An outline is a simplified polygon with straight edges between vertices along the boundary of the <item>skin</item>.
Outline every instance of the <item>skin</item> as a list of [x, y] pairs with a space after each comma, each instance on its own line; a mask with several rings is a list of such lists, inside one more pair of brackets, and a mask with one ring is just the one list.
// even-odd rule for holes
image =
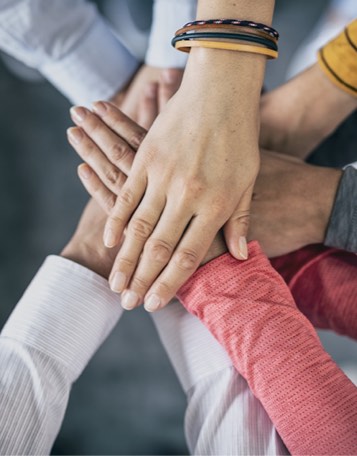
[[[262, 151], [262, 167], [255, 186], [252, 204], [252, 222], [248, 239], [258, 239], [265, 251], [271, 257], [287, 253], [309, 244], [323, 242], [325, 233], [341, 174], [340, 170], [312, 166], [293, 158], [272, 152]], [[130, 170], [138, 145], [138, 138], [145, 137], [145, 131], [112, 106], [107, 104], [106, 124], [96, 115], [88, 111], [81, 128], [76, 127], [69, 130], [69, 140], [78, 153], [87, 163], [80, 166], [78, 171], [81, 181], [87, 190], [106, 212], [110, 213], [116, 201], [116, 195], [111, 189], [112, 184], [107, 178], [110, 173], [101, 169], [99, 162], [114, 169], [119, 165], [122, 171], [116, 169], [118, 185], [123, 185]], [[144, 299], [144, 289], [142, 285], [140, 271], [136, 271], [138, 279], [131, 282], [123, 294], [122, 305], [128, 310], [138, 305]], [[225, 245], [222, 235], [219, 235], [203, 261], [208, 261], [224, 251]], [[113, 163], [113, 152], [119, 145], [122, 152], [122, 162]], [[133, 307], [125, 298], [134, 292], [139, 298]], [[157, 261], [157, 252], [152, 252], [151, 263]], [[74, 135], [79, 138], [74, 140]]]
[[183, 75], [183, 70], [173, 68], [165, 70], [147, 65], [143, 65], [138, 71], [127, 88], [116, 94], [111, 100], [118, 107], [129, 117], [143, 127], [148, 129], [147, 116], [142, 114], [148, 112], [141, 109], [141, 100], [143, 96], [155, 99], [157, 104], [157, 112], [160, 113], [168, 101], [177, 91], [181, 83]]
[[260, 142], [261, 146], [270, 150], [277, 150], [283, 153], [304, 159], [318, 144], [335, 130], [345, 118], [349, 116], [357, 107], [357, 98], [350, 95], [339, 88], [330, 81], [317, 63], [299, 75], [278, 88], [263, 95], [261, 102], [261, 127]]
[[[259, 168], [259, 154], [258, 143], [259, 121], [258, 117], [260, 94], [266, 62], [266, 57], [246, 53], [195, 48], [191, 51], [181, 86], [157, 118], [138, 150], [129, 177], [119, 192], [116, 203], [109, 216], [104, 233], [104, 242], [107, 247], [117, 246], [126, 230], [126, 235], [113, 267], [111, 286], [114, 291], [121, 292], [131, 283], [140, 280], [147, 307], [154, 309], [164, 306], [198, 267], [218, 231], [224, 226], [225, 237], [230, 251], [236, 258], [243, 260], [247, 258], [246, 236], [249, 224], [250, 203], [254, 184]], [[221, 17], [243, 17], [270, 24], [275, 1], [270, 0], [226, 0], [198, 0], [198, 18]], [[130, 305], [134, 306], [138, 304], [140, 297], [132, 292]], [[97, 115], [106, 115], [97, 110]], [[157, 259], [152, 261], [153, 254]]]

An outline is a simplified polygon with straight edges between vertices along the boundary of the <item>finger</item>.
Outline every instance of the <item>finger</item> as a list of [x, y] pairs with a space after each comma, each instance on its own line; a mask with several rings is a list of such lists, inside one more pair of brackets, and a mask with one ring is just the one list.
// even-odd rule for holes
[[146, 130], [141, 127], [135, 122], [128, 117], [115, 106], [108, 102], [99, 101], [92, 104], [93, 111], [102, 119], [104, 123], [129, 144], [135, 151], [138, 149], [146, 135]]
[[74, 107], [70, 110], [73, 121], [82, 128], [98, 147], [105, 155], [111, 163], [118, 167], [123, 172], [128, 176], [135, 156], [135, 152], [131, 146], [123, 139], [115, 133], [96, 115], [84, 107]]
[[131, 174], [119, 193], [114, 207], [108, 219], [105, 227], [103, 240], [106, 247], [109, 248], [115, 247], [120, 241], [123, 235], [125, 228], [143, 196], [146, 188], [146, 177], [142, 175]]
[[203, 220], [197, 216], [192, 221], [183, 238], [176, 249], [169, 263], [154, 283], [148, 292], [145, 297], [145, 309], [150, 312], [158, 310], [164, 307], [175, 295], [179, 289], [197, 269], [213, 241], [213, 240], [219, 229], [219, 226], [211, 220]]
[[148, 130], [152, 125], [158, 114], [158, 83], [150, 83], [146, 88], [140, 102], [139, 109], [138, 119], [138, 123], [144, 128]]
[[82, 163], [77, 169], [79, 177], [83, 185], [89, 194], [104, 211], [109, 215], [115, 204], [116, 195], [107, 188], [101, 181], [95, 173], [86, 163]]
[[[133, 275], [128, 288], [131, 292], [133, 296], [136, 295], [136, 302], [142, 302], [146, 294], [156, 279], [169, 262], [172, 255], [193, 215], [188, 213], [184, 215], [174, 206], [166, 206], [164, 211], [154, 231], [145, 244], [145, 246], [139, 263]], [[129, 309], [125, 300], [123, 303], [126, 309]]]
[[183, 74], [183, 70], [177, 69], [167, 69], [162, 72], [162, 75], [160, 80], [159, 91], [159, 111], [161, 112], [167, 103], [177, 91], [181, 84]]
[[109, 160], [92, 140], [86, 134], [80, 127], [72, 127], [67, 130], [67, 134], [69, 142], [79, 155], [95, 172], [104, 185], [111, 191], [116, 194], [118, 194], [122, 186], [126, 176], [114, 165]]
[[250, 210], [253, 188], [249, 188], [242, 197], [234, 213], [227, 222], [224, 227], [224, 234], [228, 249], [232, 256], [239, 260], [244, 260], [248, 259], [248, 253], [247, 240], [250, 218]]

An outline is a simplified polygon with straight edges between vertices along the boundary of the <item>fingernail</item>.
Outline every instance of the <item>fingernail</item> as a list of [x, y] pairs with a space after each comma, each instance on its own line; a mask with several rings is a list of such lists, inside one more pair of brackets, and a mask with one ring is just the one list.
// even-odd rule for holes
[[144, 306], [146, 311], [151, 312], [153, 312], [159, 309], [161, 305], [161, 300], [159, 296], [155, 294], [151, 294], [145, 301], [145, 302]]
[[100, 101], [99, 101], [92, 103], [92, 107], [93, 109], [98, 115], [103, 116], [105, 115], [107, 111], [107, 107], [106, 104]]
[[248, 258], [248, 250], [246, 238], [243, 236], [242, 235], [239, 239], [239, 253], [241, 257], [243, 260], [247, 260]]
[[89, 179], [93, 174], [92, 170], [86, 165], [81, 165], [78, 169], [78, 174], [79, 174], [81, 178], [85, 179]]
[[123, 293], [121, 303], [122, 307], [126, 310], [131, 310], [135, 308], [139, 303], [139, 297], [135, 292], [128, 290]]
[[121, 272], [115, 272], [115, 273], [113, 277], [110, 282], [110, 286], [112, 291], [117, 293], [121, 293], [124, 289], [126, 284], [126, 275]]
[[74, 120], [79, 123], [83, 121], [87, 114], [87, 110], [85, 108], [81, 107], [72, 107], [70, 110], [71, 115], [73, 119]]
[[75, 127], [72, 127], [67, 130], [67, 134], [70, 140], [75, 144], [76, 144], [80, 143], [83, 138], [83, 134], [81, 130], [80, 129]]
[[115, 246], [116, 244], [116, 236], [114, 232], [111, 228], [106, 228], [104, 234], [104, 243], [106, 247], [111, 248]]

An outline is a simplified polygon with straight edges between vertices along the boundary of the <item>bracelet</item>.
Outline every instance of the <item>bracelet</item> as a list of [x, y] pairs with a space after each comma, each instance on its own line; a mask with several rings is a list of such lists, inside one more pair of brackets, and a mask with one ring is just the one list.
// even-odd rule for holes
[[222, 42], [211, 41], [189, 40], [182, 40], [175, 43], [175, 48], [183, 52], [190, 52], [191, 47], [199, 47], [215, 49], [229, 50], [238, 51], [257, 54], [264, 55], [270, 58], [276, 59], [278, 56], [278, 52], [273, 50], [258, 46], [249, 45], [245, 44]]
[[252, 43], [259, 44], [266, 47], [266, 48], [274, 51], [278, 51], [277, 44], [269, 39], [249, 34], [227, 33], [207, 32], [199, 33], [194, 32], [190, 33], [181, 34], [174, 37], [171, 43], [174, 48], [176, 43], [182, 41], [202, 39], [218, 39], [246, 41]]
[[228, 19], [212, 19], [210, 20], [204, 20], [192, 21], [186, 24], [185, 24], [183, 28], [188, 28], [196, 26], [215, 25], [229, 25], [241, 27], [248, 27], [252, 29], [256, 29], [265, 31], [273, 37], [278, 40], [279, 38], [279, 33], [274, 29], [264, 24], [246, 20]]
[[208, 32], [215, 32], [218, 30], [223, 31], [223, 33], [236, 33], [240, 33], [255, 34], [253, 35], [268, 39], [277, 44], [278, 40], [275, 37], [263, 30], [254, 29], [247, 27], [241, 26], [243, 27], [238, 28], [228, 24], [227, 25], [223, 24], [222, 25], [212, 24], [207, 24], [200, 26], [196, 29], [195, 27], [184, 27], [175, 32], [175, 36], [181, 35], [190, 32], [201, 33], [201, 31]]

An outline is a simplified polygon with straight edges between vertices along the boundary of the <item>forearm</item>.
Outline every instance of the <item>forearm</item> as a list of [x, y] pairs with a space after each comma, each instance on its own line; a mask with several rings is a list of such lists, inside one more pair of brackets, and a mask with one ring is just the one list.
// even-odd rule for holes
[[357, 444], [356, 434], [357, 418], [355, 411], [357, 400], [357, 390], [324, 351], [312, 326], [295, 307], [291, 296], [278, 274], [274, 271], [257, 246], [253, 244], [248, 262], [238, 263], [227, 255], [202, 268], [181, 291], [180, 299], [189, 310], [201, 319], [228, 352], [236, 367], [247, 380], [253, 392], [261, 401], [286, 445], [292, 454], [349, 454]]
[[[198, 79], [208, 82], [212, 88], [212, 94], [220, 98], [222, 107], [225, 111], [225, 116], [232, 114], [241, 125], [245, 122], [251, 126], [257, 119], [257, 110], [265, 69], [266, 57], [247, 53], [222, 50], [194, 48], [190, 52], [188, 73], [194, 72], [198, 73]], [[235, 1], [231, 0], [223, 2], [219, 0], [200, 0], [198, 4], [197, 19], [234, 18], [252, 20], [270, 25], [274, 8], [274, 1], [257, 0], [250, 2], [243, 0]], [[227, 108], [225, 101], [230, 101]], [[244, 116], [239, 114], [244, 109]], [[240, 110], [236, 109], [239, 103]]]
[[[152, 316], [162, 343], [176, 372], [187, 398], [187, 407], [185, 417], [185, 432], [190, 454], [221, 455], [226, 454], [265, 455], [278, 455], [285, 454], [284, 446], [271, 421], [260, 403], [252, 394], [246, 382], [233, 367], [232, 362], [223, 348], [212, 336], [200, 321], [185, 310], [179, 302], [174, 302]], [[249, 417], [255, 416], [254, 424]]]
[[[0, 47], [6, 52], [30, 66], [36, 68], [55, 86], [68, 98], [74, 103], [87, 104], [97, 99], [108, 99], [119, 89], [123, 87], [131, 77], [137, 66], [137, 62], [120, 42], [116, 38], [93, 4], [83, 0], [54, 0], [50, 2], [46, 0], [12, 0], [0, 5]], [[93, 53], [93, 49], [101, 50]], [[102, 63], [110, 62], [109, 66]]]

